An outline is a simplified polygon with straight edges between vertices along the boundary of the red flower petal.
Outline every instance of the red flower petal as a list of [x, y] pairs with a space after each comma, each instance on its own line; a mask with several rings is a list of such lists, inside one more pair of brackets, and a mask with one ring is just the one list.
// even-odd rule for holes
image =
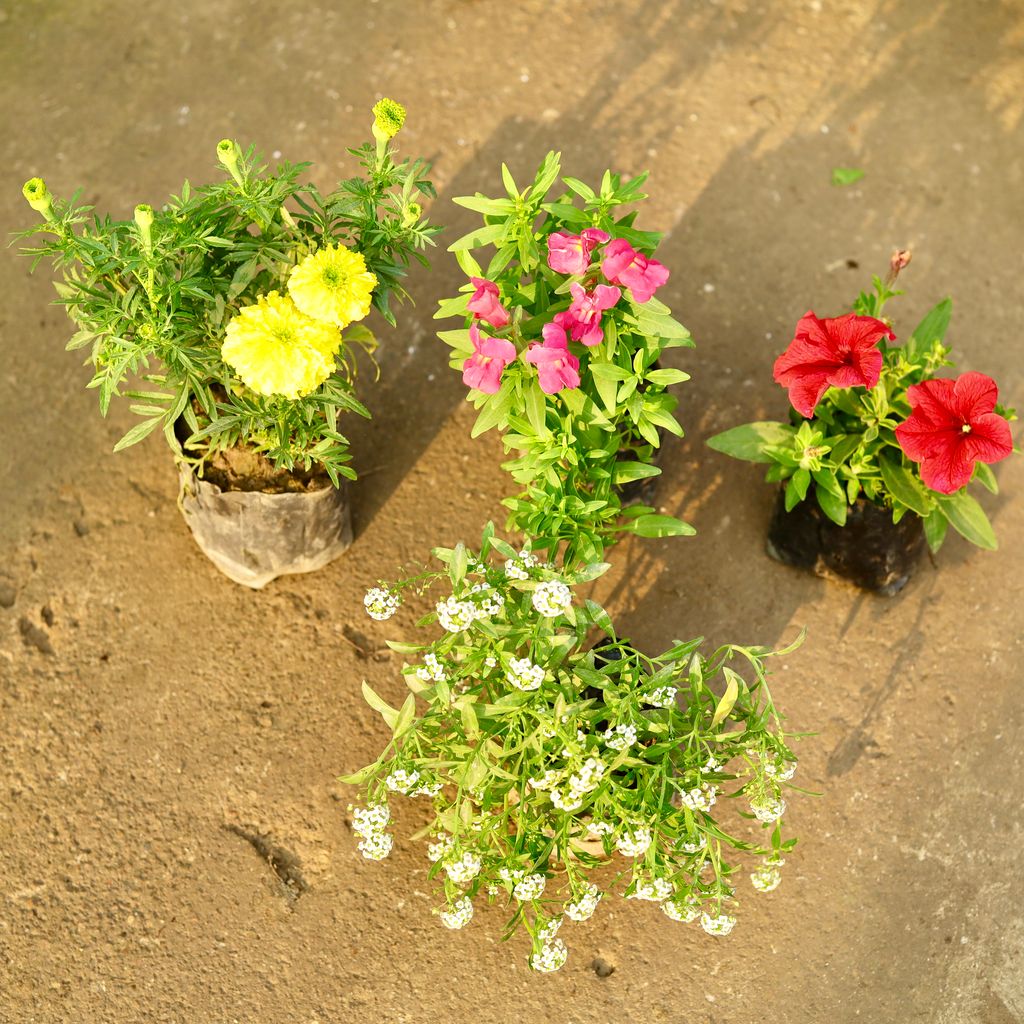
[[921, 477], [926, 486], [940, 493], [951, 494], [958, 490], [969, 482], [973, 474], [974, 462], [966, 457], [966, 446], [960, 441], [946, 446], [944, 451], [936, 457], [925, 459], [921, 466]]
[[994, 412], [972, 418], [970, 433], [964, 435], [964, 442], [967, 454], [970, 459], [990, 464], [1009, 456], [1013, 450], [1012, 438], [1008, 421]]
[[966, 420], [973, 423], [974, 417], [992, 413], [998, 397], [998, 389], [994, 380], [986, 375], [978, 372], [967, 372], [958, 377], [953, 386], [953, 405], [957, 412]]

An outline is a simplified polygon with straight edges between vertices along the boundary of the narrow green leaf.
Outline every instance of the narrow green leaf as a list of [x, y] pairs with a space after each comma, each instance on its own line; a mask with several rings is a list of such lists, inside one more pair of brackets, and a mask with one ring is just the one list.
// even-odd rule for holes
[[893, 497], [923, 518], [931, 512], [933, 506], [925, 489], [916, 476], [902, 461], [902, 457], [896, 456], [883, 451], [878, 461], [884, 485]]
[[742, 425], [718, 434], [708, 439], [707, 444], [713, 449], [736, 458], [754, 462], [765, 463], [773, 461], [766, 449], [774, 447], [784, 447], [790, 445], [796, 429], [787, 424], [777, 422], [763, 421]]
[[630, 528], [637, 536], [651, 538], [677, 536], [690, 536], [695, 534], [696, 530], [688, 524], [674, 517], [661, 514], [644, 514], [632, 521]]
[[398, 719], [399, 712], [393, 708], [377, 695], [365, 680], [362, 683], [362, 693], [365, 700], [372, 708], [380, 713], [389, 727], [393, 730]]
[[993, 528], [981, 506], [965, 489], [951, 495], [937, 495], [938, 504], [954, 528], [969, 541], [984, 549], [996, 550], [998, 546]]
[[738, 698], [740, 677], [733, 671], [726, 666], [723, 670], [727, 680], [726, 691], [717, 706], [710, 727], [713, 729], [723, 722], [732, 710]]

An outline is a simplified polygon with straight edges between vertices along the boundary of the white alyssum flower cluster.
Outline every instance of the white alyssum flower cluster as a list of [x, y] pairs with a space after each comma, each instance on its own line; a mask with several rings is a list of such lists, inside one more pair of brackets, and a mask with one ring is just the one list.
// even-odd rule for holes
[[482, 864], [481, 857], [469, 851], [463, 853], [461, 857], [444, 861], [443, 867], [450, 880], [458, 884], [465, 884], [469, 882], [479, 874]]
[[481, 595], [475, 603], [478, 618], [499, 614], [506, 603], [504, 597], [496, 590], [488, 584], [482, 582], [474, 585], [469, 593]]
[[612, 728], [605, 730], [602, 736], [609, 748], [620, 751], [630, 748], [637, 742], [637, 728], [631, 724], [620, 724]]
[[765, 861], [750, 875], [751, 883], [756, 890], [763, 893], [769, 893], [776, 889], [781, 882], [781, 874], [780, 867], [784, 864], [784, 860], [780, 858]]
[[638, 880], [631, 892], [627, 892], [626, 898], [661, 903], [672, 898], [674, 891], [673, 886], [668, 879], [658, 877], [647, 880]]
[[537, 559], [528, 550], [522, 550], [517, 559], [507, 559], [504, 565], [504, 571], [507, 578], [521, 581], [529, 578], [529, 573], [527, 570], [537, 565]]
[[575, 898], [564, 905], [565, 915], [575, 922], [582, 922], [588, 920], [592, 917], [602, 897], [601, 893], [597, 886], [588, 882], [585, 887], [576, 894]]
[[562, 920], [559, 916], [558, 918], [551, 918], [537, 933], [537, 938], [542, 942], [546, 943], [553, 939], [557, 934], [562, 924]]
[[473, 905], [469, 897], [463, 896], [450, 905], [448, 910], [441, 912], [439, 916], [442, 924], [448, 929], [457, 930], [466, 926], [473, 917]]
[[521, 902], [527, 902], [539, 899], [543, 895], [546, 885], [546, 878], [543, 874], [537, 873], [525, 874], [524, 870], [503, 868], [499, 872], [499, 876], [504, 881], [514, 883], [512, 895]]
[[763, 823], [773, 823], [782, 817], [786, 810], [787, 804], [783, 798], [766, 795], [760, 798], [751, 800], [751, 809], [755, 817]]
[[547, 581], [539, 584], [535, 590], [532, 597], [533, 606], [543, 617], [554, 618], [564, 614], [571, 604], [572, 596], [570, 589], [567, 585], [559, 581]]
[[506, 677], [511, 686], [523, 691], [535, 691], [541, 687], [544, 677], [544, 669], [534, 663], [528, 658], [513, 658], [510, 662]]
[[435, 780], [431, 782], [424, 780], [420, 772], [415, 769], [409, 770], [398, 768], [389, 774], [385, 780], [385, 784], [390, 791], [411, 797], [424, 796], [434, 797], [440, 792], [442, 785], [441, 780]]
[[416, 669], [416, 677], [425, 682], [442, 682], [446, 681], [448, 677], [444, 668], [434, 653], [428, 651], [424, 656], [424, 664]]
[[634, 858], [641, 857], [646, 853], [651, 844], [653, 838], [650, 830], [645, 827], [640, 827], [633, 830], [624, 831], [617, 837], [615, 842], [616, 848], [621, 855]]
[[401, 605], [401, 597], [384, 588], [376, 587], [369, 589], [364, 597], [364, 607], [368, 615], [375, 620], [383, 621], [392, 617]]
[[715, 803], [717, 796], [717, 787], [707, 783], [701, 783], [701, 785], [679, 793], [680, 803], [692, 810], [699, 810], [707, 813]]
[[770, 756], [762, 752], [760, 756], [762, 763], [762, 767], [765, 775], [779, 782], [788, 782], [793, 778], [797, 770], [797, 766], [796, 762], [785, 762], [780, 764]]
[[435, 863], [444, 859], [451, 853], [454, 847], [454, 838], [446, 834], [440, 834], [436, 842], [428, 844], [427, 852], [427, 856], [429, 860]]
[[544, 943], [540, 952], [531, 955], [529, 963], [532, 969], [539, 972], [548, 973], [559, 970], [566, 962], [568, 955], [567, 947], [561, 939], [555, 938], [548, 942]]
[[736, 918], [726, 914], [722, 913], [717, 916], [712, 917], [709, 913], [705, 912], [701, 914], [701, 925], [705, 932], [710, 935], [719, 936], [727, 936], [733, 929], [736, 922]]
[[680, 844], [680, 848], [684, 853], [691, 854], [697, 853], [706, 847], [707, 843], [706, 837], [700, 833], [694, 841], [687, 841]]
[[478, 617], [478, 608], [472, 601], [456, 599], [453, 595], [448, 598], [436, 604], [436, 610], [440, 624], [448, 632], [457, 633], [467, 629]]
[[599, 758], [588, 758], [578, 770], [570, 776], [566, 790], [551, 789], [552, 804], [559, 809], [570, 813], [583, 807], [584, 797], [598, 787], [606, 771], [606, 766]]
[[543, 775], [538, 777], [532, 777], [528, 779], [528, 786], [533, 789], [540, 791], [547, 791], [557, 784], [561, 777], [562, 773], [554, 769], [550, 769], [545, 771]]
[[692, 896], [684, 898], [662, 902], [662, 910], [670, 919], [683, 923], [691, 923], [700, 916], [699, 901]]
[[387, 805], [382, 803], [363, 808], [353, 808], [353, 831], [361, 837], [358, 847], [364, 858], [372, 860], [382, 860], [389, 855], [393, 847], [393, 836], [384, 831], [390, 820], [390, 810]]
[[668, 686], [663, 686], [655, 689], [641, 698], [643, 703], [656, 707], [666, 709], [674, 706], [676, 696], [678, 691], [676, 687]]

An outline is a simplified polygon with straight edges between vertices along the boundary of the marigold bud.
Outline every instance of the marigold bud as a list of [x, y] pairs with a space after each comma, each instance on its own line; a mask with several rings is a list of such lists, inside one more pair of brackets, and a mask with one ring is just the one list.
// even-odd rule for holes
[[148, 204], [140, 204], [135, 207], [134, 214], [135, 221], [141, 231], [147, 232], [154, 220], [154, 212], [152, 207]]
[[373, 134], [378, 140], [385, 141], [394, 137], [402, 129], [406, 115], [405, 109], [400, 103], [386, 97], [376, 103], [372, 109], [374, 116]]
[[237, 144], [231, 139], [222, 139], [217, 146], [217, 155], [219, 160], [224, 166], [230, 170], [237, 166], [239, 155]]
[[46, 214], [52, 207], [52, 198], [43, 179], [35, 177], [26, 182], [23, 187], [23, 195], [33, 209], [40, 213]]
[[415, 224], [419, 219], [422, 213], [422, 209], [419, 203], [411, 202], [406, 205], [404, 212], [402, 223], [404, 227], [409, 227]]

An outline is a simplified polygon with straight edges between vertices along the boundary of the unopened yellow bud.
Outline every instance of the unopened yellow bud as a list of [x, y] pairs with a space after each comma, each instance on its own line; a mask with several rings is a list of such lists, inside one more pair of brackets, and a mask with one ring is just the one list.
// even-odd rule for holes
[[417, 203], [410, 201], [405, 208], [402, 222], [404, 227], [409, 227], [415, 224], [419, 219], [422, 213], [422, 207]]
[[52, 198], [43, 179], [39, 177], [34, 177], [26, 182], [23, 187], [23, 195], [34, 210], [45, 215], [51, 210]]
[[237, 166], [239, 155], [237, 144], [232, 139], [222, 139], [217, 146], [217, 155], [219, 160], [226, 168], [231, 169]]
[[152, 224], [154, 219], [154, 212], [152, 207], [148, 204], [140, 204], [135, 207], [134, 214], [134, 218], [136, 223], [142, 231], [148, 231]]

